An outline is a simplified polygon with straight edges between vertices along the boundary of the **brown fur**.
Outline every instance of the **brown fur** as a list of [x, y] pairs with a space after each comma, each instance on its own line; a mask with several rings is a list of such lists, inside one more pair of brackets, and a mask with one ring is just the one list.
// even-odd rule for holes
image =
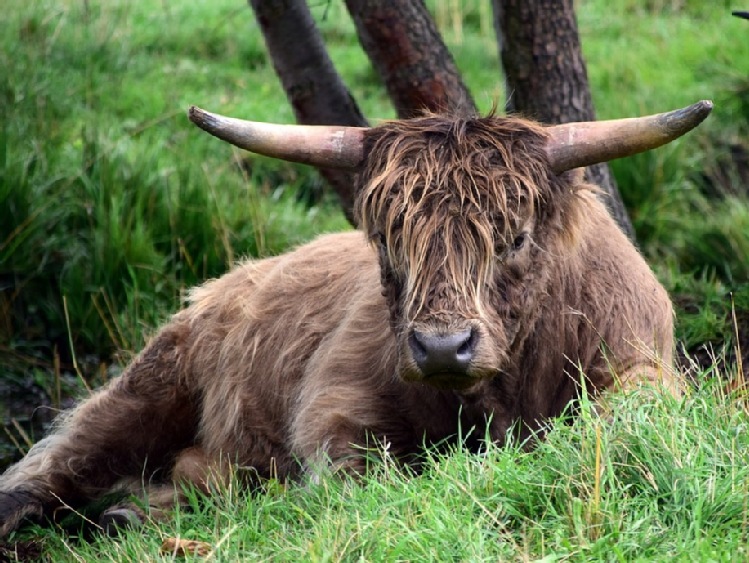
[[[461, 119], [430, 116], [382, 125], [367, 134], [367, 160], [360, 174], [357, 212], [364, 231], [324, 236], [283, 256], [240, 264], [224, 276], [191, 291], [188, 306], [172, 318], [120, 377], [63, 418], [52, 433], [3, 476], [0, 485], [0, 536], [9, 533], [24, 516], [40, 514], [62, 503], [79, 504], [101, 495], [122, 480], [140, 479], [147, 483], [187, 480], [207, 490], [234, 468], [249, 481], [266, 477], [292, 478], [325, 462], [357, 473], [366, 469], [363, 447], [376, 442], [386, 444], [391, 453], [407, 462], [424, 445], [456, 437], [459, 427], [502, 444], [513, 426], [522, 439], [540, 431], [586, 389], [592, 394], [649, 381], [678, 392], [670, 367], [673, 347], [671, 302], [635, 248], [618, 229], [589, 186], [582, 184], [578, 173], [552, 174], [545, 159], [545, 129], [526, 120], [497, 118]], [[407, 344], [413, 330], [440, 335], [469, 327], [477, 336], [473, 360], [465, 375], [442, 374], [426, 383]]]

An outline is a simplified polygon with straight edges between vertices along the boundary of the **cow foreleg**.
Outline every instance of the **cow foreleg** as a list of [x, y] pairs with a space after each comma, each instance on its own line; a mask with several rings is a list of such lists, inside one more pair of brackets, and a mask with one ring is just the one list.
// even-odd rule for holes
[[305, 470], [315, 479], [327, 471], [355, 476], [364, 474], [372, 461], [381, 459], [383, 455], [391, 455], [396, 459], [414, 453], [420, 444], [411, 427], [399, 416], [397, 404], [388, 404], [365, 386], [358, 387], [352, 384], [343, 386], [333, 386], [319, 392], [305, 401], [296, 415], [292, 428], [292, 445], [294, 454], [303, 462]]
[[603, 419], [612, 419], [612, 412], [609, 397], [611, 392], [618, 393], [627, 393], [638, 390], [648, 390], [652, 392], [669, 394], [675, 397], [680, 396], [683, 390], [680, 381], [679, 374], [667, 364], [659, 362], [641, 363], [615, 372], [610, 369], [601, 370], [596, 381], [604, 382], [595, 387], [595, 410]]
[[52, 434], [35, 445], [24, 458], [5, 473], [0, 483], [0, 538], [15, 529], [24, 517], [41, 515], [65, 504], [74, 506], [83, 504], [110, 490], [120, 479], [137, 477], [147, 481], [162, 468], [170, 469], [175, 453], [191, 444], [194, 439], [199, 412], [188, 386], [182, 351], [188, 329], [173, 324], [166, 327], [131, 364], [121, 376], [83, 402], [69, 413], [60, 417]]
[[656, 389], [662, 390], [675, 396], [679, 396], [682, 391], [678, 374], [669, 365], [661, 364], [655, 365], [648, 364], [637, 366], [629, 369], [622, 374], [618, 379], [617, 384], [618, 388], [625, 392], [637, 389], [646, 386]]
[[295, 452], [302, 462], [304, 471], [312, 477], [313, 481], [318, 481], [321, 475], [328, 472], [356, 475], [361, 475], [367, 470], [366, 448], [366, 429], [357, 421], [344, 413], [334, 412], [316, 416], [314, 421], [303, 416], [298, 419], [294, 432]]

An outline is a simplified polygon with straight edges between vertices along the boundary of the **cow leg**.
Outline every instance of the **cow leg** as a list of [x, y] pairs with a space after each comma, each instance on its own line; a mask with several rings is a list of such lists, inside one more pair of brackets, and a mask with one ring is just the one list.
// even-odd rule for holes
[[163, 521], [176, 506], [184, 507], [188, 505], [185, 487], [193, 487], [205, 494], [209, 494], [218, 487], [227, 485], [229, 474], [228, 466], [221, 466], [207, 455], [202, 448], [195, 446], [185, 449], [177, 455], [171, 476], [171, 483], [144, 486], [139, 483], [133, 483], [122, 491], [129, 493], [128, 499], [106, 509], [99, 518], [99, 525], [107, 534], [112, 535], [119, 529], [127, 527], [136, 528], [143, 524], [146, 520]]
[[292, 444], [295, 455], [303, 462], [305, 471], [312, 475], [313, 479], [318, 479], [321, 472], [331, 471], [355, 476], [364, 474], [374, 454], [378, 457], [382, 450], [386, 450], [397, 458], [414, 452], [419, 445], [411, 427], [398, 414], [398, 405], [386, 404], [384, 400], [365, 386], [358, 387], [352, 384], [338, 388], [331, 387], [321, 391], [307, 401], [299, 410], [292, 426]]
[[657, 360], [652, 363], [640, 363], [613, 373], [611, 369], [592, 371], [596, 381], [601, 382], [595, 390], [595, 400], [594, 409], [601, 418], [609, 421], [613, 419], [612, 409], [609, 400], [609, 393], [613, 391], [617, 393], [626, 393], [637, 390], [646, 389], [657, 392], [661, 391], [678, 398], [683, 391], [679, 379], [678, 373], [667, 363]]
[[83, 402], [69, 413], [60, 418], [53, 433], [35, 445], [24, 458], [5, 473], [0, 483], [0, 538], [15, 529], [24, 517], [40, 515], [62, 505], [81, 505], [108, 491], [123, 478], [138, 477], [147, 479], [173, 464], [175, 453], [189, 446], [194, 439], [199, 412], [195, 399], [187, 386], [183, 352], [189, 329], [173, 323], [162, 330], [121, 376]]
[[[610, 368], [592, 371], [593, 377], [592, 381], [596, 381], [597, 392], [606, 390], [626, 393], [640, 388], [647, 387], [657, 390], [662, 390], [675, 396], [679, 396], [682, 391], [678, 374], [670, 364], [655, 357], [651, 362], [640, 362], [623, 368], [615, 369]], [[605, 397], [605, 392], [600, 396]]]
[[98, 522], [103, 531], [109, 535], [116, 535], [120, 529], [129, 528], [138, 528], [148, 519], [159, 521], [164, 520], [168, 511], [178, 505], [184, 505], [184, 495], [172, 484], [160, 484], [147, 486], [137, 485], [128, 486], [122, 490], [128, 494], [126, 499], [109, 507], [100, 514]]
[[655, 389], [661, 389], [675, 396], [679, 396], [682, 392], [681, 387], [678, 382], [678, 377], [674, 372], [673, 368], [666, 364], [653, 365], [649, 364], [644, 364], [626, 370], [618, 380], [617, 385], [625, 392], [639, 388], [644, 385], [649, 386]]
[[[300, 443], [296, 450], [303, 465], [303, 471], [317, 483], [322, 475], [329, 472], [355, 476], [365, 474], [367, 467], [367, 460], [366, 451], [367, 443], [366, 429], [356, 421], [341, 413], [332, 413], [314, 421], [315, 427], [301, 430], [293, 438]], [[299, 423], [304, 424], [303, 417]], [[313, 423], [308, 420], [307, 424]]]

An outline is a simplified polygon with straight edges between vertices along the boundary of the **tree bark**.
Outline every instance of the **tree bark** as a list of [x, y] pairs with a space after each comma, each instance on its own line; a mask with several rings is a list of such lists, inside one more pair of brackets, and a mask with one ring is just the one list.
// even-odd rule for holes
[[[320, 33], [304, 0], [249, 0], [261, 30], [276, 73], [279, 77], [299, 123], [312, 125], [319, 124], [354, 126], [366, 126], [367, 122], [334, 66], [326, 50]], [[321, 173], [334, 189], [349, 220], [353, 224], [354, 181], [352, 173], [330, 169], [320, 169]]]
[[355, 24], [361, 45], [384, 82], [388, 93], [400, 118], [406, 118], [416, 116], [423, 110], [473, 114], [476, 110], [471, 94], [463, 83], [454, 61], [443, 41], [432, 18], [422, 0], [393, 0], [386, 2], [379, 0], [346, 0], [346, 5]]
[[[595, 121], [595, 113], [590, 91], [585, 63], [582, 55], [576, 19], [572, 0], [493, 0], [495, 24], [502, 63], [505, 71], [507, 98], [506, 109], [508, 113], [518, 113], [545, 123], [553, 124], [577, 121]], [[605, 202], [611, 214], [628, 237], [634, 240], [634, 231], [608, 164], [604, 163], [586, 168], [586, 179], [602, 188], [606, 194]]]

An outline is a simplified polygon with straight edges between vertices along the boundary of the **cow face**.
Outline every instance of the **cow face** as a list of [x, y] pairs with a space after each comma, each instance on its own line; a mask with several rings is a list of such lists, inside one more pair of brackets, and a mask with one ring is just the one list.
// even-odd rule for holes
[[538, 302], [549, 279], [551, 238], [562, 236], [560, 208], [570, 204], [572, 188], [550, 171], [544, 149], [546, 138], [543, 129], [519, 120], [488, 118], [465, 120], [432, 116], [387, 124], [369, 131], [365, 143], [367, 157], [359, 181], [357, 208], [359, 221], [379, 255], [383, 291], [389, 305], [392, 327], [398, 342], [400, 376], [405, 380], [425, 382], [438, 387], [464, 389], [483, 379], [494, 377], [509, 363], [513, 350], [525, 337], [538, 309]]

